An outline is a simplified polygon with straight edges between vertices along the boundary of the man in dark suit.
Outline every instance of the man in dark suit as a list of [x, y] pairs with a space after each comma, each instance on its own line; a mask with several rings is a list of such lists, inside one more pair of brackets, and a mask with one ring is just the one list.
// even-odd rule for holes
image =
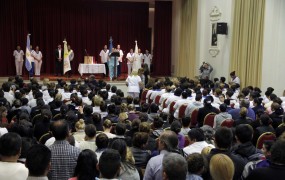
[[55, 59], [56, 57], [55, 66], [55, 75], [57, 76], [61, 76], [63, 73], [63, 58], [64, 54], [63, 49], [62, 49], [60, 44], [59, 44], [57, 49], [55, 51]]

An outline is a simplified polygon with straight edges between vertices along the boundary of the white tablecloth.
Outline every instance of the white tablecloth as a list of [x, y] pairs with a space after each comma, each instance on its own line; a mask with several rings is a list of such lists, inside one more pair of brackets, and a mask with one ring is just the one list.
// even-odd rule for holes
[[78, 69], [79, 72], [81, 76], [85, 73], [89, 73], [94, 74], [102, 73], [106, 74], [105, 64], [84, 64], [80, 63]]

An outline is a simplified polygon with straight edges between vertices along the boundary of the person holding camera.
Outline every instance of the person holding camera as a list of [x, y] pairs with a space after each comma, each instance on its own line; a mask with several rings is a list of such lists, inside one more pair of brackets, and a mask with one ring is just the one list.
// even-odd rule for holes
[[201, 84], [204, 84], [204, 82], [210, 79], [210, 75], [213, 70], [212, 66], [208, 63], [204, 62], [203, 63], [199, 70], [200, 70], [200, 80]]

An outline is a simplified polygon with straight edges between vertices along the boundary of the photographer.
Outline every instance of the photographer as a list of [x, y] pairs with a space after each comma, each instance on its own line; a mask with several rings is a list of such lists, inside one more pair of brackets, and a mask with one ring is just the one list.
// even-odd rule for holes
[[213, 70], [212, 66], [208, 63], [204, 62], [203, 63], [199, 69], [200, 71], [200, 81], [202, 85], [206, 83], [204, 82], [207, 81], [210, 79], [210, 75]]

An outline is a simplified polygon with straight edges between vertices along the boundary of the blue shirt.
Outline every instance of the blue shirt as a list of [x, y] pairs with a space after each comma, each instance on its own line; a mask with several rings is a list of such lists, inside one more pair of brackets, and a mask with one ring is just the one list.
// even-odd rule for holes
[[[240, 115], [239, 112], [240, 114], [240, 109], [233, 109], [227, 112], [232, 115], [232, 119], [235, 120], [239, 119]], [[252, 109], [253, 108], [248, 108], [247, 111], [248, 109], [247, 116], [247, 117], [251, 118], [254, 122], [255, 118], [256, 120], [255, 113]]]

